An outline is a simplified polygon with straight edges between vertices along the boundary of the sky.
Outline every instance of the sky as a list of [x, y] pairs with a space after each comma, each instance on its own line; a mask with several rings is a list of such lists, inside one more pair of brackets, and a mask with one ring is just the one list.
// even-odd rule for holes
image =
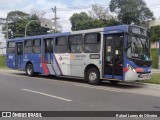
[[[60, 18], [58, 21], [63, 28], [62, 27], [63, 32], [70, 31], [71, 29], [71, 25], [69, 19], [73, 14], [74, 13], [79, 13], [83, 11], [88, 11], [90, 10], [92, 5], [94, 4], [98, 4], [108, 6], [110, 1], [111, 0], [0, 0], [0, 18], [2, 17], [6, 17], [7, 13], [11, 11], [19, 10], [28, 13], [32, 13], [33, 10], [36, 10], [40, 12], [45, 11], [47, 12], [44, 17], [48, 19], [54, 18], [54, 13], [49, 10], [55, 6], [57, 6], [57, 17]], [[160, 8], [160, 0], [145, 0], [145, 3], [146, 1], [148, 7], [153, 11], [154, 15], [156, 18], [160, 18], [160, 12], [159, 14]]]

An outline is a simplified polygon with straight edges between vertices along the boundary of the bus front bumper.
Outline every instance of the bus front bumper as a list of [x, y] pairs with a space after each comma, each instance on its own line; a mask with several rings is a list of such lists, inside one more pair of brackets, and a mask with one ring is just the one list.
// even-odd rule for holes
[[137, 80], [139, 81], [143, 80], [147, 80], [151, 78], [152, 74], [153, 73], [137, 73], [131, 70], [130, 70], [126, 72], [125, 75], [124, 81], [129, 82], [133, 82]]

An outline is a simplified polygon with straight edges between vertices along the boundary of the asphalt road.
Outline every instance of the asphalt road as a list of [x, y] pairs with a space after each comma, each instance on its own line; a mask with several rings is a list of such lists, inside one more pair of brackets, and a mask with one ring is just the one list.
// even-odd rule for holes
[[117, 85], [113, 85], [105, 81], [102, 85], [96, 86], [89, 85], [80, 80], [68, 78], [56, 78], [52, 76], [46, 76], [42, 75], [34, 77], [30, 77], [26, 76], [24, 72], [14, 71], [10, 71], [0, 70], [0, 111], [160, 111], [160, 85], [155, 85], [135, 83], [122, 83]]

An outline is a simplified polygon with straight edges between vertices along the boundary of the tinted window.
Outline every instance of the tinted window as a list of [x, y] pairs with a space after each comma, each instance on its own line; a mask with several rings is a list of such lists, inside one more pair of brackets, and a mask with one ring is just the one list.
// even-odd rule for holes
[[8, 48], [15, 48], [15, 42], [8, 42]]
[[137, 27], [132, 26], [131, 29], [132, 33], [138, 34], [141, 35], [147, 36], [147, 30]]
[[44, 39], [45, 43], [45, 53], [53, 53], [53, 42], [54, 38], [46, 38], [48, 39]]
[[83, 35], [79, 35], [75, 36], [70, 36], [69, 39], [70, 44], [73, 44], [71, 45], [76, 44], [82, 44], [83, 42]]
[[36, 39], [34, 40], [33, 41], [33, 53], [41, 53], [41, 39]]
[[56, 45], [66, 45], [67, 43], [67, 37], [60, 37], [56, 38]]
[[8, 46], [7, 50], [9, 54], [14, 53], [15, 53], [15, 42], [8, 42]]
[[84, 52], [87, 53], [96, 53], [100, 52], [100, 34], [98, 33], [92, 33], [94, 34], [89, 34], [85, 35], [85, 39], [84, 40], [85, 44], [84, 45]]
[[69, 37], [69, 41], [70, 45], [71, 53], [82, 53], [83, 49], [83, 35], [76, 35], [78, 36], [73, 36]]
[[32, 40], [28, 40], [26, 41], [25, 42], [25, 46], [32, 46]]
[[67, 53], [68, 51], [68, 44], [67, 37], [58, 37], [57, 39], [56, 37], [55, 51], [57, 53]]
[[96, 33], [92, 34], [85, 35], [85, 43], [99, 43], [100, 41], [100, 34], [94, 34]]
[[32, 40], [27, 40], [25, 41], [25, 45], [24, 49], [25, 53], [32, 53]]
[[17, 43], [17, 55], [23, 55], [23, 43]]
[[33, 46], [39, 46], [37, 47], [41, 46], [41, 39], [36, 39], [34, 40], [33, 41]]

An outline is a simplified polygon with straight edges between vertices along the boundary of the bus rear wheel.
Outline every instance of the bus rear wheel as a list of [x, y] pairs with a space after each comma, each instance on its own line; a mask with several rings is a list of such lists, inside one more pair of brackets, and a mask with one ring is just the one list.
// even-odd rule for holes
[[100, 74], [98, 70], [99, 69], [94, 68], [90, 68], [87, 72], [87, 74], [86, 78], [88, 83], [92, 85], [96, 85], [100, 84], [101, 80], [100, 79]]
[[26, 69], [26, 74], [31, 77], [34, 75], [34, 71], [33, 66], [32, 64], [27, 64]]

